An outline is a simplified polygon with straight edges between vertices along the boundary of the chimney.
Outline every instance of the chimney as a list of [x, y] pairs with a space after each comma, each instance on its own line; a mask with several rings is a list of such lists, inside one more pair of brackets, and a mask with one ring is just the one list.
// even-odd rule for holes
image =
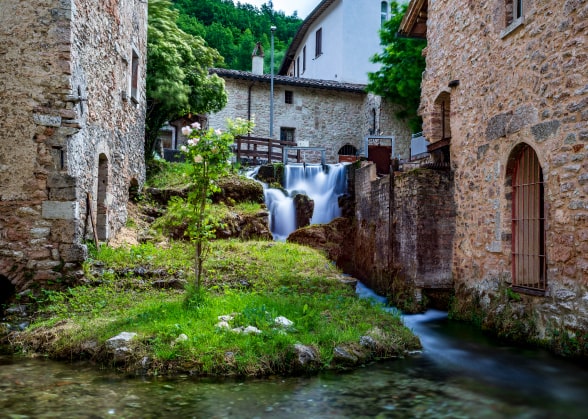
[[262, 46], [260, 42], [257, 42], [252, 54], [252, 73], [258, 75], [264, 75], [264, 54]]

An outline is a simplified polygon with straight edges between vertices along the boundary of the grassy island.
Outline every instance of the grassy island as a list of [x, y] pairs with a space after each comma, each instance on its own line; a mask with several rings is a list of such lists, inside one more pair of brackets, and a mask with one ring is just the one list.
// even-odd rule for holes
[[[234, 174], [219, 180], [220, 187], [209, 212], [222, 222], [207, 244], [205, 258], [195, 257], [195, 244], [183, 237], [189, 223], [175, 203], [176, 212], [170, 209], [170, 195], [185, 195], [191, 188], [187, 165], [160, 162], [152, 174], [146, 191], [137, 204], [129, 202], [129, 222], [117, 236], [124, 239], [95, 247], [90, 243], [90, 256], [83, 265], [84, 274], [80, 281], [47, 289], [38, 289], [26, 297], [34, 302], [35, 312], [30, 327], [7, 336], [13, 350], [27, 355], [69, 360], [91, 360], [99, 365], [139, 374], [171, 374], [257, 376], [315, 373], [327, 369], [348, 369], [379, 359], [399, 357], [420, 348], [420, 341], [403, 324], [399, 315], [371, 301], [359, 299], [355, 292], [355, 280], [344, 275], [321, 251], [298, 244], [271, 241], [263, 199], [263, 188], [258, 183]], [[195, 287], [195, 260], [203, 261], [199, 286]]]

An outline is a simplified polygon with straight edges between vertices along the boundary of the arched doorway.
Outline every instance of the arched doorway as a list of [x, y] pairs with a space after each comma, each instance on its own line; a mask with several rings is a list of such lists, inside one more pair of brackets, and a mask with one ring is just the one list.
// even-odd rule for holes
[[511, 222], [512, 244], [512, 281], [514, 287], [519, 287], [532, 292], [543, 293], [546, 289], [547, 283], [546, 272], [544, 185], [542, 169], [535, 151], [528, 144], [522, 143], [515, 148], [510, 155], [507, 172], [512, 188], [512, 211]]
[[0, 312], [4, 310], [5, 306], [11, 299], [15, 294], [16, 290], [14, 285], [12, 283], [6, 276], [0, 275]]
[[97, 238], [100, 240], [107, 240], [109, 235], [108, 232], [108, 209], [107, 196], [109, 181], [109, 170], [108, 157], [104, 154], [99, 154], [98, 171], [97, 199], [96, 224], [96, 228]]
[[347, 144], [345, 145], [339, 149], [338, 154], [338, 160], [340, 163], [345, 162], [355, 162], [358, 158], [357, 154], [357, 149], [354, 145]]

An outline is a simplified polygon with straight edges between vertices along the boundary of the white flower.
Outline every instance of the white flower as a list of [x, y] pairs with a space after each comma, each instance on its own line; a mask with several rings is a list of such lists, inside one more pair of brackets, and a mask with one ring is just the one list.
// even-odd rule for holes
[[199, 122], [195, 122], [191, 124], [191, 127], [196, 128], [194, 129], [200, 130], [201, 128], [201, 126]]
[[183, 126], [185, 127], [182, 127], [181, 131], [184, 136], [188, 136], [192, 133], [193, 129], [188, 126]]
[[194, 156], [194, 162], [197, 163], [202, 163], [203, 161], [203, 157], [201, 155], [198, 155]]
[[183, 144], [180, 148], [181, 151], [183, 152], [187, 152], [188, 150], [188, 148], [184, 145]]
[[220, 136], [222, 134], [222, 130], [221, 129], [217, 129], [214, 131], [216, 135]]

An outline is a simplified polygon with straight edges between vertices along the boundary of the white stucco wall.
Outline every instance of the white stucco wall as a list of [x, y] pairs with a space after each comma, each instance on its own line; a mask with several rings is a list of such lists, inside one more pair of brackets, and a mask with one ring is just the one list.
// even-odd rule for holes
[[[298, 63], [298, 56], [301, 68], [303, 60], [303, 50], [306, 45], [306, 68], [304, 72], [300, 69], [299, 77], [304, 78], [339, 81], [340, 82], [366, 84], [368, 80], [367, 73], [376, 71], [379, 66], [370, 62], [370, 58], [375, 54], [381, 52], [379, 32], [381, 25], [381, 0], [338, 0], [333, 3], [309, 28], [295, 55], [294, 63]], [[315, 59], [315, 49], [316, 31], [322, 27], [322, 55]], [[298, 76], [298, 71], [294, 72], [292, 67], [288, 74]]]

